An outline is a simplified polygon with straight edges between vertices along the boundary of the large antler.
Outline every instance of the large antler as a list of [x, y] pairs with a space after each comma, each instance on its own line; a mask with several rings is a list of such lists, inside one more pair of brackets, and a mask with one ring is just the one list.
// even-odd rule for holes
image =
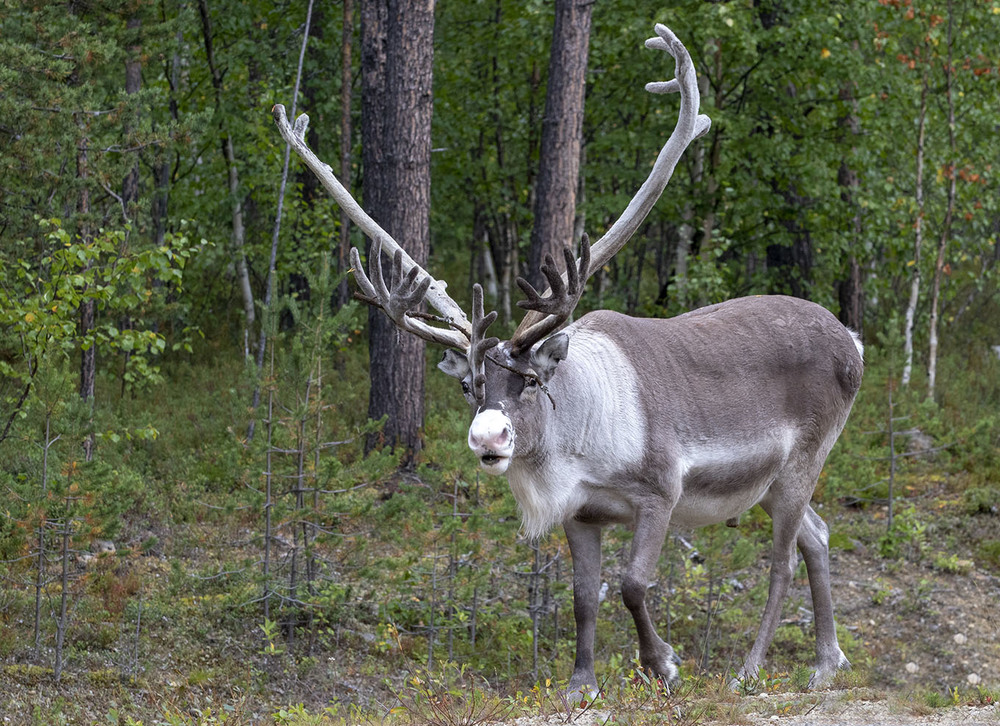
[[[472, 337], [472, 327], [464, 311], [445, 291], [446, 283], [436, 279], [409, 257], [399, 244], [367, 214], [333, 174], [332, 169], [312, 152], [305, 140], [309, 119], [304, 113], [295, 120], [294, 127], [290, 125], [283, 105], [277, 103], [272, 109], [272, 115], [281, 134], [356, 225], [372, 240], [369, 269], [370, 279], [364, 273], [357, 250], [352, 248], [351, 257], [356, 281], [363, 292], [365, 301], [382, 309], [402, 328], [432, 342], [467, 351]], [[440, 318], [428, 318], [442, 323], [445, 327], [437, 327], [410, 314], [424, 299], [440, 314]], [[381, 252], [383, 248], [393, 256], [393, 269], [389, 287], [385, 285], [381, 270]]]
[[[658, 155], [651, 172], [621, 216], [591, 250], [592, 257], [587, 274], [578, 273], [580, 293], [589, 276], [607, 264], [637, 230], [665, 189], [682, 154], [693, 140], [708, 132], [711, 122], [707, 115], [699, 114], [700, 98], [694, 66], [687, 49], [671, 30], [660, 24], [655, 25], [657, 37], [646, 40], [645, 47], [665, 51], [675, 58], [676, 64], [676, 78], [670, 81], [648, 83], [645, 88], [651, 93], [665, 93], [680, 92], [680, 106], [678, 120], [674, 130]], [[560, 305], [556, 319], [545, 322], [552, 314], [544, 303], [549, 297], [529, 294], [529, 299], [518, 304], [529, 309], [512, 337], [512, 344], [517, 340], [517, 347], [524, 351], [557, 328], [568, 318], [572, 308], [568, 312]], [[555, 277], [542, 270], [552, 289], [552, 297], [559, 297], [554, 282], [557, 277], [561, 284], [572, 279], [574, 267], [571, 254], [567, 252], [567, 272]]]
[[430, 319], [448, 322], [431, 316], [422, 316], [414, 312], [424, 299], [433, 280], [428, 274], [418, 280], [421, 270], [416, 264], [404, 273], [402, 250], [398, 248], [394, 251], [391, 268], [389, 286], [385, 284], [382, 268], [382, 239], [375, 239], [369, 257], [369, 272], [366, 276], [361, 264], [360, 255], [356, 247], [351, 249], [351, 261], [355, 279], [362, 292], [355, 295], [361, 301], [379, 308], [401, 329], [414, 334], [428, 341], [467, 351], [470, 344], [469, 338], [459, 330], [435, 327], [424, 321]]
[[566, 269], [566, 281], [560, 274], [552, 256], [547, 254], [540, 270], [549, 284], [549, 296], [543, 297], [524, 277], [517, 277], [516, 282], [527, 298], [517, 302], [518, 306], [540, 314], [540, 320], [526, 327], [523, 322], [515, 332], [510, 341], [511, 355], [517, 355], [559, 328], [569, 318], [579, 301], [590, 273], [591, 248], [588, 236], [584, 234], [581, 241], [581, 256], [578, 263], [574, 261], [572, 251], [568, 247], [563, 249]]

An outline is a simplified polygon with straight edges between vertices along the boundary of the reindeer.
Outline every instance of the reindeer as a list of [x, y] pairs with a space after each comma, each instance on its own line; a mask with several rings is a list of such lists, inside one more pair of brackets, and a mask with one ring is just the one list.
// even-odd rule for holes
[[[665, 187], [684, 149], [711, 125], [700, 113], [695, 71], [687, 50], [670, 30], [658, 24], [646, 47], [666, 51], [676, 60], [676, 79], [645, 86], [651, 93], [681, 92], [678, 123], [658, 156], [651, 173], [620, 218], [592, 248], [585, 236], [578, 261], [567, 248], [563, 273], [549, 256], [540, 269], [550, 288], [542, 294], [522, 278], [517, 281], [526, 298], [517, 304], [529, 311], [508, 341], [485, 335], [498, 313], [484, 314], [482, 287], [474, 285], [471, 321], [445, 291], [446, 286], [414, 263], [393, 239], [369, 217], [305, 143], [307, 116], [290, 126], [281, 105], [272, 111], [282, 134], [372, 241], [367, 275], [356, 249], [351, 254], [360, 299], [381, 309], [401, 328], [447, 348], [439, 369], [460, 381], [472, 416], [467, 443], [487, 472], [507, 475], [528, 537], [538, 537], [560, 524], [565, 530], [573, 561], [576, 660], [568, 691], [575, 694], [597, 689], [593, 650], [600, 584], [602, 526], [621, 523], [635, 532], [620, 593], [636, 624], [641, 666], [668, 683], [678, 680], [677, 655], [657, 634], [644, 600], [670, 525], [696, 527], [721, 522], [736, 525], [739, 515], [758, 503], [773, 520], [773, 542], [769, 592], [757, 636], [733, 683], [757, 677], [780, 620], [781, 608], [794, 574], [797, 545], [806, 563], [815, 617], [817, 659], [811, 685], [821, 686], [850, 664], [838, 644], [830, 586], [827, 526], [809, 505], [820, 471], [846, 421], [863, 376], [862, 345], [857, 336], [820, 305], [784, 296], [745, 297], [666, 319], [640, 319], [609, 311], [590, 312], [566, 327], [590, 275], [607, 263], [637, 229]], [[392, 253], [388, 284], [382, 269], [382, 250]], [[440, 315], [417, 311], [427, 301]]]

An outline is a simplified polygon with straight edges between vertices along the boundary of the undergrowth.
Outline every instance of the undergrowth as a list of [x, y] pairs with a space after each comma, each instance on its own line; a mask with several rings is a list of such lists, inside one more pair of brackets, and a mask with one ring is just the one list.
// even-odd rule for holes
[[[313, 370], [308, 349], [278, 360], [263, 389], [274, 393], [270, 459], [263, 420], [249, 441], [247, 401], [256, 379], [240, 364], [216, 355], [183, 358], [140, 398], [122, 394], [113, 379], [101, 380], [101, 396], [117, 402], [92, 421], [70, 398], [53, 394], [29, 408], [18, 438], [4, 442], [0, 481], [7, 493], [5, 518], [0, 519], [0, 602], [1, 709], [47, 722], [83, 720], [100, 723], [479, 723], [536, 711], [573, 721], [580, 711], [559, 690], [573, 659], [572, 568], [561, 532], [532, 544], [519, 538], [519, 515], [504, 479], [481, 476], [465, 445], [465, 402], [444, 377], [430, 374], [424, 448], [414, 469], [400, 472], [391, 449], [365, 453], [364, 436], [376, 427], [365, 419], [364, 348], [348, 334], [325, 363], [322, 383], [303, 395]], [[822, 476], [814, 507], [831, 525], [831, 549], [880, 559], [887, 571], [917, 564], [942, 577], [964, 577], [978, 570], [1000, 575], [1000, 549], [995, 538], [968, 538], [968, 526], [996, 529], [1000, 483], [997, 479], [999, 365], [984, 358], [974, 360], [975, 383], [962, 375], [957, 361], [946, 362], [939, 405], [893, 387], [892, 365], [869, 345], [869, 368], [854, 413]], [[618, 578], [631, 543], [629, 531], [611, 531], [604, 541], [605, 599], [600, 608], [596, 652], [603, 693], [590, 710], [615, 703], [616, 723], [647, 723], [652, 711], [670, 723], [690, 723], [740, 707], [713, 684], [738, 666], [752, 640], [767, 591], [770, 522], [758, 508], [743, 516], [737, 529], [722, 526], [671, 534], [646, 601], [661, 633], [682, 655], [685, 686], [668, 694], [625, 658], [635, 641], [631, 618], [617, 596]], [[802, 567], [769, 656], [768, 673], [750, 690], [800, 693], [806, 686], [813, 647], [810, 607]], [[875, 586], [870, 597], [905, 617], [927, 617], [927, 598]], [[932, 451], [903, 456], [915, 434], [897, 438], [897, 460], [889, 462], [889, 391], [900, 427], [930, 437]], [[875, 679], [866, 638], [840, 627], [841, 646], [865, 677]], [[91, 425], [101, 433], [93, 462], [83, 459], [78, 443]], [[50, 371], [44, 391], [55, 392], [71, 371]], [[27, 686], [52, 696], [30, 705], [19, 693]], [[58, 638], [63, 637], [60, 683], [54, 672]], [[960, 682], [960, 698], [974, 698]], [[82, 682], [92, 695], [78, 698]]]

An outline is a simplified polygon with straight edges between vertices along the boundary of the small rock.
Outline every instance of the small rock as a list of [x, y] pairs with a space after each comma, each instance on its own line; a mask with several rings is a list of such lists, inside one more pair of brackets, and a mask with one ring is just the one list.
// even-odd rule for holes
[[970, 673], [967, 677], [967, 681], [970, 685], [974, 686], [978, 685], [981, 681], [980, 676], [976, 673]]
[[953, 638], [954, 642], [958, 645], [964, 645], [967, 641], [967, 637], [961, 633], [956, 633]]
[[919, 667], [916, 663], [911, 661], [905, 665], [905, 669], [907, 673], [914, 674], [919, 671]]
[[116, 547], [113, 541], [107, 540], [92, 540], [90, 547], [90, 551], [96, 555], [113, 554], [116, 552]]

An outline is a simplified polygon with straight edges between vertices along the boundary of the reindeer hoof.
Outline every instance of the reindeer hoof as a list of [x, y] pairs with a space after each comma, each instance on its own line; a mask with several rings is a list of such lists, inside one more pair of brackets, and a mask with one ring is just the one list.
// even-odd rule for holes
[[660, 679], [664, 687], [670, 690], [680, 683], [680, 676], [678, 666], [681, 662], [676, 653], [671, 652], [669, 658], [661, 658], [658, 663], [650, 664], [643, 664], [644, 670], [654, 679]]
[[596, 685], [596, 679], [591, 673], [591, 675], [578, 678], [575, 674], [571, 679], [570, 683], [565, 692], [565, 697], [568, 703], [574, 706], [578, 705], [585, 701], [590, 702], [598, 695], [599, 691]]
[[851, 663], [841, 651], [837, 664], [832, 666], [817, 665], [816, 669], [810, 678], [809, 689], [820, 689], [829, 685], [832, 681], [838, 671], [847, 670], [851, 670]]

